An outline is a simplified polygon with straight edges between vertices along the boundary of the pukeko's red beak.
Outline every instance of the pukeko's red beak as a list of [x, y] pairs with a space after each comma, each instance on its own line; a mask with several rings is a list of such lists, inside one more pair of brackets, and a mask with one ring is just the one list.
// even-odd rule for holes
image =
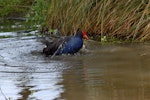
[[88, 40], [89, 39], [87, 35], [86, 31], [82, 31], [83, 37], [84, 39]]

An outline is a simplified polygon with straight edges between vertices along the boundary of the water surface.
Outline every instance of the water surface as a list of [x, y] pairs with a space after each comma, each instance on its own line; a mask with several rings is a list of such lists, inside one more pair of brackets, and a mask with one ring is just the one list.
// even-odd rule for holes
[[[4, 38], [0, 39], [0, 100], [4, 100], [9, 98], [12, 100], [149, 100], [150, 98], [150, 52], [149, 54], [150, 47], [150, 43], [137, 43], [131, 44], [109, 45], [101, 45], [97, 42], [90, 40], [86, 42], [87, 51], [76, 55], [67, 55], [51, 57], [46, 57], [41, 53], [44, 46], [35, 36], [18, 36], [18, 33], [14, 32], [1, 32], [0, 34], [13, 35], [11, 38]], [[36, 33], [34, 30], [32, 34]]]

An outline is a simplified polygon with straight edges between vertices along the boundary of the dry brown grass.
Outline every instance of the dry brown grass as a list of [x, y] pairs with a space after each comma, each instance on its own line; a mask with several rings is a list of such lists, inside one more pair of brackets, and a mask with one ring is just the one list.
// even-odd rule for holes
[[105, 36], [109, 37], [113, 37], [120, 38], [126, 40], [126, 39], [139, 40], [149, 40], [150, 38], [150, 0], [51, 0], [50, 5], [50, 7], [48, 11], [48, 15], [46, 25], [51, 29], [59, 29], [61, 33], [66, 34], [72, 34], [79, 28], [84, 29], [93, 35], [100, 35], [101, 37]]

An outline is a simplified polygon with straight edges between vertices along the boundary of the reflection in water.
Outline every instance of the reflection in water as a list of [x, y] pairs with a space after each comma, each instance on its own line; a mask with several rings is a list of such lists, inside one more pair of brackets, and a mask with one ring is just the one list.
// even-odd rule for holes
[[[9, 74], [1, 73], [0, 74], [0, 83], [1, 89], [4, 94], [3, 96], [1, 92], [0, 95], [0, 100], [5, 100], [5, 95], [7, 98], [10, 97], [16, 100], [19, 96], [18, 93], [20, 90], [21, 89], [19, 89], [15, 86], [16, 82], [15, 80], [14, 82], [14, 78], [17, 77], [13, 74], [7, 73]], [[7, 77], [10, 76], [12, 77]], [[3, 67], [2, 65], [1, 67]]]
[[[0, 100], [5, 100], [5, 96], [12, 99], [13, 100], [52, 100], [56, 98], [60, 97], [60, 93], [64, 92], [62, 84], [58, 84], [62, 81], [62, 73], [64, 69], [68, 69], [66, 68], [71, 66], [67, 65], [68, 62], [62, 62], [58, 60], [52, 60], [48, 58], [46, 58], [42, 55], [36, 50], [41, 50], [42, 46], [40, 43], [36, 42], [36, 39], [32, 39], [32, 41], [29, 37], [29, 39], [13, 40], [13, 42], [8, 40], [6, 43], [7, 39], [1, 40], [1, 44], [0, 44], [2, 48], [0, 49], [1, 59], [0, 68], [1, 66], [0, 73], [0, 85], [1, 89], [4, 94], [5, 95], [0, 94]], [[35, 54], [32, 52], [33, 51], [38, 52]]]
[[150, 52], [149, 54], [150, 47], [150, 43], [142, 44], [118, 45], [113, 45], [99, 46], [99, 44], [88, 42], [88, 48], [92, 47], [90, 51], [87, 55], [64, 56], [60, 56], [51, 58], [44, 57], [41, 53], [43, 46], [41, 43], [37, 42], [34, 36], [31, 37], [13, 38], [5, 39], [1, 39], [0, 42], [0, 86], [2, 91], [4, 95], [0, 92], [0, 100], [5, 100], [4, 94], [7, 98], [11, 98], [13, 100], [75, 100], [149, 100], [150, 98], [149, 94], [150, 90], [150, 66]]
[[[71, 69], [63, 74], [64, 81], [63, 82], [65, 90], [67, 90], [62, 93], [62, 98], [68, 100], [146, 100], [150, 99], [149, 93], [150, 89], [149, 77], [150, 75], [149, 69], [150, 63], [148, 62], [150, 59], [150, 54], [146, 48], [148, 49], [150, 46], [147, 47], [141, 50], [146, 45], [141, 45], [141, 48], [140, 48], [134, 44], [133, 47], [129, 45], [128, 47], [120, 47], [116, 46], [106, 47], [105, 48], [101, 47], [101, 50], [97, 52], [98, 51], [94, 50], [95, 52], [89, 56], [86, 55], [86, 56], [82, 58], [83, 64], [79, 65], [77, 69]], [[147, 55], [143, 56], [143, 53]]]
[[[3, 79], [1, 78], [0, 86], [1, 86], [4, 93], [7, 97], [11, 97], [14, 100], [18, 99], [21, 100], [28, 100], [26, 99], [33, 100], [38, 99], [47, 100], [51, 100], [57, 97], [59, 97], [60, 93], [63, 92], [62, 85], [57, 84], [60, 83], [62, 81], [61, 74], [63, 73], [59, 72], [49, 72], [51, 71], [43, 72], [32, 72], [28, 70], [22, 70], [22, 72], [8, 72], [7, 74], [7, 70], [4, 74], [3, 72], [4, 75], [2, 76], [2, 73], [0, 77], [5, 77]], [[4, 100], [4, 98], [1, 94], [0, 99], [3, 100]], [[49, 65], [52, 67], [54, 66]], [[35, 65], [34, 67], [36, 67]]]

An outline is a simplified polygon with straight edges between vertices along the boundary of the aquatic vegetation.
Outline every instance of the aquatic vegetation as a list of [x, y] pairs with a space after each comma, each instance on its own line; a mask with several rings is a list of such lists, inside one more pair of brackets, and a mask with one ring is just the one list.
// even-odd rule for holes
[[52, 0], [48, 3], [50, 4], [47, 17], [46, 24], [49, 28], [50, 29], [56, 29], [60, 30], [60, 32], [66, 35], [66, 34], [71, 33], [73, 34], [77, 28], [81, 28], [87, 30], [90, 35], [97, 35], [97, 34], [101, 37], [99, 41], [103, 41], [105, 35], [107, 37], [112, 37], [119, 38], [123, 40], [140, 41], [149, 40], [150, 38], [150, 1], [148, 0]]
[[26, 12], [30, 9], [32, 2], [31, 0], [0, 0], [0, 8], [1, 6], [0, 13], [0, 17], [6, 17], [7, 16], [8, 17], [13, 16], [14, 18], [14, 16], [18, 17], [23, 16], [27, 13], [24, 12]]
[[0, 9], [0, 18], [2, 18], [1, 22], [5, 22], [2, 20], [7, 20], [16, 21], [17, 23], [17, 20], [24, 21], [24, 23], [23, 23], [25, 26], [26, 30], [30, 29], [35, 30], [37, 30], [42, 23], [45, 23], [46, 19], [45, 21], [47, 15], [46, 11], [47, 11], [49, 3], [48, 4], [49, 0], [43, 0], [45, 1], [41, 0], [0, 0], [0, 7], [3, 9]]
[[2, 38], [9, 38], [13, 36], [0, 36], [0, 40]]
[[34, 1], [29, 11], [26, 16], [27, 20], [25, 21], [29, 22], [29, 21], [35, 25], [42, 25], [43, 26], [45, 24], [47, 15], [47, 11], [49, 7], [49, 1], [51, 0], [34, 0]]

